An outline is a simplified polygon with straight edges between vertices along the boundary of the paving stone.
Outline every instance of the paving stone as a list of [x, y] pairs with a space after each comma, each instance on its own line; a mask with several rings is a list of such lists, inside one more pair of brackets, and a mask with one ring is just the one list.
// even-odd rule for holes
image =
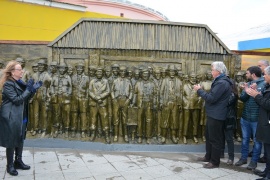
[[134, 162], [130, 160], [128, 161], [113, 162], [111, 163], [119, 172], [124, 171], [128, 171], [136, 169], [140, 169], [140, 167]]
[[129, 158], [125, 156], [121, 155], [114, 155], [104, 154], [103, 156], [110, 162], [119, 162], [120, 161], [129, 160]]
[[90, 171], [93, 175], [94, 176], [105, 174], [109, 174], [118, 172], [114, 167], [114, 166], [109, 163], [104, 163], [106, 164], [101, 164], [89, 166], [88, 167]]
[[[23, 161], [31, 166], [31, 170], [18, 170], [19, 174], [18, 177], [10, 176], [6, 171], [6, 165], [5, 148], [0, 147], [0, 179], [5, 179], [36, 180], [49, 180], [47, 179], [66, 180], [88, 179], [91, 180], [127, 180], [131, 179], [162, 180], [186, 180], [198, 179], [203, 180], [217, 179], [220, 180], [237, 179], [241, 180], [246, 179], [255, 179], [260, 177], [253, 174], [253, 172], [246, 169], [246, 165], [239, 167], [226, 165], [226, 157], [221, 160], [221, 164], [219, 168], [211, 169], [202, 168], [205, 163], [196, 161], [197, 157], [200, 157], [204, 155], [203, 153], [184, 153], [142, 152], [115, 152], [91, 151], [75, 149], [34, 148], [36, 147], [25, 148], [23, 154]], [[264, 170], [266, 164], [258, 163], [257, 169]], [[241, 155], [236, 153], [235, 162], [238, 161]], [[248, 162], [251, 160], [248, 157]]]
[[147, 173], [147, 172], [142, 169], [135, 169], [137, 170], [133, 170], [122, 172], [120, 172], [123, 176], [125, 179], [132, 180], [136, 180], [141, 179], [146, 180], [150, 180], [155, 179]]
[[93, 177], [97, 180], [125, 180], [125, 178], [118, 172], [114, 173], [106, 174], [103, 174], [95, 176]]
[[156, 165], [158, 166], [153, 166], [144, 168], [143, 170], [147, 172], [150, 175], [155, 178], [163, 177], [166, 176], [174, 174], [175, 173], [171, 171], [162, 165]]

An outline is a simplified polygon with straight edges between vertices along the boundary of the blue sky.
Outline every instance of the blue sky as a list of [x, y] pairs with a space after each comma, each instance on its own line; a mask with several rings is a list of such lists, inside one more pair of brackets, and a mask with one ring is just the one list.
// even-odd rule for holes
[[265, 24], [270, 22], [270, 0], [129, 0], [129, 1], [150, 7], [164, 14], [170, 21], [181, 22], [193, 23], [206, 24], [222, 39], [222, 37], [235, 33], [240, 32], [259, 25]]

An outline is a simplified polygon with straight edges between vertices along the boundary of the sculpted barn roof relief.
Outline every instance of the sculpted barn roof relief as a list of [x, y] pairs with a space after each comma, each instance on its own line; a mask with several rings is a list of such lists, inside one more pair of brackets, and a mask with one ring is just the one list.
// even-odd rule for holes
[[167, 22], [147, 21], [117, 20], [106, 20], [86, 19], [82, 19], [61, 35], [56, 40], [49, 44], [49, 46], [61, 48], [85, 48], [118, 49], [150, 50], [167, 51], [190, 52], [220, 54], [227, 54], [231, 52], [210, 29], [206, 25], [188, 24]]

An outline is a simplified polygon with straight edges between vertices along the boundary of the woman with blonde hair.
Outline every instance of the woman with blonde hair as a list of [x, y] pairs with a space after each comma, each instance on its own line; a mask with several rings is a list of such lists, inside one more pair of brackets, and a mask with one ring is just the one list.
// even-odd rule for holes
[[[26, 134], [26, 130], [28, 119], [28, 101], [34, 94], [38, 88], [42, 86], [42, 82], [33, 83], [35, 82], [32, 78], [26, 83], [21, 80], [23, 73], [22, 67], [19, 62], [11, 61], [7, 63], [0, 80], [0, 89], [2, 89], [2, 103], [0, 109], [0, 146], [6, 147], [7, 168], [7, 172], [11, 175], [15, 176], [19, 174], [16, 169], [21, 169], [26, 170], [30, 169], [30, 166], [23, 164], [22, 157], [23, 145]], [[15, 153], [15, 160], [13, 163], [14, 151]]]

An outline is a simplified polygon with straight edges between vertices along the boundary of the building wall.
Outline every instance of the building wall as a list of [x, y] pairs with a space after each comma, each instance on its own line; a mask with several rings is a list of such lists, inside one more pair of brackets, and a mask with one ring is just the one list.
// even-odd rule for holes
[[51, 7], [9, 0], [0, 0], [0, 42], [3, 41], [46, 41], [48, 42], [53, 40], [80, 19], [84, 17], [93, 18], [120, 18], [111, 15], [103, 14], [88, 12], [83, 12], [70, 10]]
[[22, 57], [27, 61], [31, 62], [38, 59], [38, 58], [51, 56], [48, 53], [49, 47], [48, 49], [47, 45], [31, 45], [13, 44], [0, 44], [0, 59], [4, 60], [5, 61], [13, 60], [18, 57]]
[[129, 4], [118, 2], [113, 2], [101, 0], [86, 0], [88, 1], [82, 0], [56, 0], [56, 1], [85, 6], [87, 7], [87, 10], [91, 12], [104, 13], [120, 17], [120, 13], [123, 13], [125, 18], [133, 19], [146, 20], [157, 20], [166, 21], [166, 17], [150, 11], [145, 8], [147, 7], [141, 8], [137, 7], [131, 4]]

